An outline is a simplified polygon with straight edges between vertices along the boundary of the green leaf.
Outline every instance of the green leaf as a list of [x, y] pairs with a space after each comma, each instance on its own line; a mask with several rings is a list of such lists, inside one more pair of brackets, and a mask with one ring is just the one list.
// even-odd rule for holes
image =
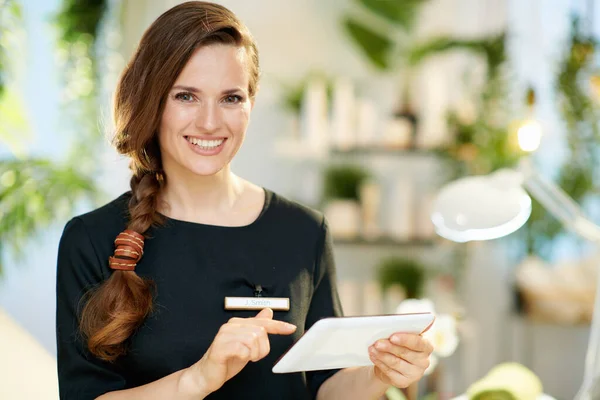
[[[15, 29], [17, 24], [22, 24], [22, 19], [21, 6], [17, 1], [11, 0], [0, 0], [0, 39]], [[7, 55], [13, 49], [9, 49], [7, 45], [8, 42], [0, 40], [0, 98], [4, 95], [6, 88], [6, 84], [9, 80], [9, 79], [6, 73], [7, 65]]]
[[426, 0], [359, 0], [360, 3], [366, 8], [372, 12], [407, 30], [411, 29], [413, 25], [420, 7]]
[[504, 43], [506, 34], [502, 33], [501, 34], [487, 38], [475, 40], [466, 40], [447, 37], [439, 37], [420, 45], [418, 45], [408, 51], [408, 60], [410, 64], [416, 65], [432, 55], [448, 51], [457, 50], [467, 50], [483, 56], [486, 60], [488, 68], [488, 75], [491, 79], [495, 76], [499, 66], [505, 61], [505, 50]]
[[56, 20], [62, 31], [62, 39], [69, 43], [74, 43], [81, 39], [86, 40], [95, 38], [98, 27], [103, 16], [108, 6], [106, 0], [64, 0], [60, 13], [56, 16]]
[[393, 48], [393, 41], [389, 38], [382, 35], [374, 31], [369, 27], [349, 17], [343, 20], [344, 28], [360, 49], [377, 68], [381, 70], [387, 70], [390, 66], [390, 59]]
[[[79, 200], [86, 199], [93, 201], [99, 193], [91, 177], [81, 174], [76, 166], [58, 165], [48, 160], [42, 159], [35, 159], [13, 160], [0, 160], [0, 221], [0, 242], [2, 246], [2, 251], [9, 250], [18, 260], [24, 253], [26, 242], [42, 229], [48, 226], [58, 218], [67, 218], [73, 211], [75, 206]], [[2, 266], [0, 261], [0, 271]]]
[[386, 392], [385, 394], [388, 400], [406, 400], [406, 398], [400, 389], [393, 386], [391, 386]]
[[0, 97], [0, 144], [7, 146], [12, 152], [18, 156], [24, 155], [25, 151], [25, 141], [31, 138], [31, 129], [24, 111], [25, 109], [21, 100], [15, 91], [11, 90], [5, 90], [4, 95]]
[[23, 19], [22, 18], [22, 12], [21, 5], [16, 1], [8, 1], [9, 12], [16, 18], [19, 20]]

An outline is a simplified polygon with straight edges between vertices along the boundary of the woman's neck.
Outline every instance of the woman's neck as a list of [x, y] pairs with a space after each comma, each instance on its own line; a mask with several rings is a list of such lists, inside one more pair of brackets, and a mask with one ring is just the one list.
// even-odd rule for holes
[[244, 190], [243, 180], [233, 174], [227, 166], [217, 174], [210, 176], [200, 176], [191, 174], [187, 176], [183, 176], [176, 174], [167, 174], [166, 184], [161, 191], [160, 201], [160, 211], [169, 217], [188, 221], [203, 221], [212, 222], [220, 220], [219, 215], [226, 215], [235, 209], [237, 203], [241, 197]]

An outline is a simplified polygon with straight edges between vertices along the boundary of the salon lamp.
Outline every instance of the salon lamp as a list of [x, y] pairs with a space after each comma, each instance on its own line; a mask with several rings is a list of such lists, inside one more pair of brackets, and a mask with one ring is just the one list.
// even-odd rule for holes
[[[524, 158], [515, 169], [503, 169], [486, 176], [476, 176], [461, 178], [442, 187], [434, 201], [431, 217], [438, 235], [456, 242], [488, 240], [503, 237], [519, 229], [528, 219], [531, 213], [531, 200], [528, 193], [569, 229], [585, 239], [600, 244], [600, 227], [585, 217], [581, 208], [563, 191], [557, 186], [544, 178], [535, 170], [530, 159]], [[596, 294], [584, 370], [584, 378], [575, 400], [592, 400], [600, 398], [600, 367], [600, 296]], [[526, 151], [535, 151], [539, 145], [541, 134], [540, 126], [532, 122], [519, 128], [519, 146]], [[600, 273], [598, 273], [597, 292], [600, 288]]]

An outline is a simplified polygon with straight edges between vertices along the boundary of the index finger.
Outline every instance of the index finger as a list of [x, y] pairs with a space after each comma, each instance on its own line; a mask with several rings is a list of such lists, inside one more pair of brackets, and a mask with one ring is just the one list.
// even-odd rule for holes
[[296, 330], [296, 326], [292, 324], [282, 321], [264, 318], [247, 318], [249, 319], [244, 319], [244, 323], [264, 327], [267, 333], [271, 334], [288, 335], [292, 333]]

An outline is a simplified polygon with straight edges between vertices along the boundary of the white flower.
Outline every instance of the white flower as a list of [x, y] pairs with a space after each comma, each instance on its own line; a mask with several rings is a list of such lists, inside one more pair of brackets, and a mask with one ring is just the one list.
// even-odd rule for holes
[[457, 347], [459, 340], [457, 330], [456, 321], [454, 317], [448, 314], [437, 315], [432, 329], [425, 333], [426, 337], [433, 343], [435, 353], [439, 356], [445, 358], [453, 354]]
[[396, 310], [397, 314], [417, 313], [426, 312], [432, 312], [435, 316], [435, 311], [433, 302], [428, 299], [406, 299], [399, 304]]

